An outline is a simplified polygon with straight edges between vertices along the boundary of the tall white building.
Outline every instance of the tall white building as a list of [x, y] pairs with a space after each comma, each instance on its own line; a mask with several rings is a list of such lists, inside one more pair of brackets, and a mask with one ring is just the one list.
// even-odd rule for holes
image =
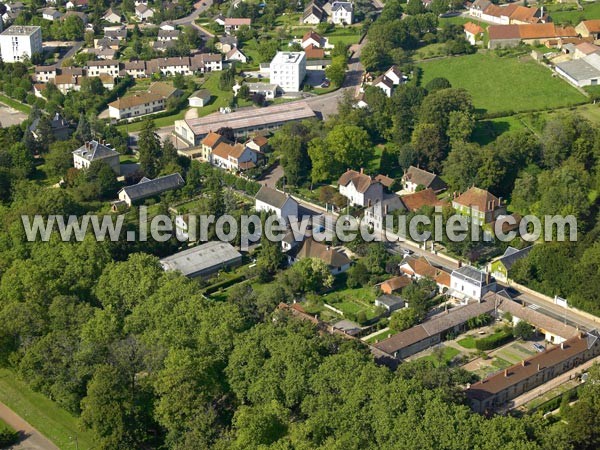
[[0, 34], [0, 54], [3, 61], [9, 63], [22, 61], [25, 55], [30, 58], [34, 54], [42, 52], [42, 40], [41, 27], [37, 26], [23, 26], [13, 25]]
[[284, 92], [299, 92], [302, 83], [306, 74], [306, 56], [304, 52], [278, 52], [270, 64], [270, 83], [279, 85]]

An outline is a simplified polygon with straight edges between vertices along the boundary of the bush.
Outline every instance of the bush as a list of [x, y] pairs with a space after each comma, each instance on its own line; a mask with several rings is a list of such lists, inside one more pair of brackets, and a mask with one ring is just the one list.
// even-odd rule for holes
[[510, 341], [513, 337], [512, 330], [508, 329], [504, 330], [492, 335], [475, 341], [475, 349], [483, 351], [491, 350]]
[[520, 321], [513, 327], [513, 334], [515, 338], [520, 338], [524, 340], [530, 339], [534, 335], [534, 330], [532, 326], [528, 323], [524, 321]]
[[19, 438], [19, 433], [13, 429], [3, 422], [0, 421], [0, 448], [6, 448], [18, 442]]

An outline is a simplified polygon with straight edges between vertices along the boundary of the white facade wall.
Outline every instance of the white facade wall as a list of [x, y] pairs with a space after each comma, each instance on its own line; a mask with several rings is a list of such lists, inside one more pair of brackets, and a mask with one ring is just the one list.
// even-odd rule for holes
[[284, 92], [299, 92], [306, 73], [306, 56], [304, 52], [278, 52], [270, 64], [270, 83], [279, 85]]
[[271, 205], [266, 203], [259, 200], [255, 200], [255, 209], [258, 213], [264, 211], [274, 213], [277, 217], [282, 219], [287, 223], [289, 223], [291, 218], [295, 220], [298, 216], [298, 204], [293, 198], [288, 198], [287, 200], [281, 208], [277, 208]]
[[134, 106], [129, 108], [119, 109], [113, 106], [109, 106], [109, 114], [110, 118], [119, 119], [130, 118], [152, 113], [164, 110], [165, 106], [165, 100], [163, 99], [158, 100]]
[[95, 65], [87, 68], [87, 75], [91, 77], [98, 76], [102, 74], [106, 74], [116, 78], [119, 74], [119, 67], [118, 63], [116, 64]]
[[40, 27], [31, 27], [13, 26], [4, 31], [0, 36], [0, 53], [4, 62], [12, 63], [22, 61], [25, 56], [30, 58], [34, 54], [42, 52], [42, 35]]

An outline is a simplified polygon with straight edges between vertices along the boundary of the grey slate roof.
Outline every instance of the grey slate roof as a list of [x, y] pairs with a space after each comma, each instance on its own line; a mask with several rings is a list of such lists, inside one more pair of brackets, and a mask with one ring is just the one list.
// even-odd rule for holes
[[557, 64], [556, 67], [564, 72], [573, 79], [577, 81], [584, 81], [592, 78], [596, 78], [600, 77], [600, 71], [595, 67], [587, 62], [584, 58], [578, 59]]
[[116, 29], [112, 29], [104, 30], [104, 35], [105, 37], [116, 38], [126, 38], [127, 36], [127, 29], [123, 27], [123, 28]]
[[86, 143], [72, 153], [75, 154], [86, 159], [91, 162], [97, 160], [119, 155], [119, 153], [113, 149], [107, 146], [102, 144], [95, 140], [93, 140]]
[[230, 244], [226, 242], [216, 241], [212, 241], [174, 254], [160, 260], [161, 264], [165, 270], [177, 270], [187, 276], [191, 276], [208, 272], [215, 268], [232, 263], [240, 259], [242, 255]]
[[405, 301], [400, 297], [395, 295], [391, 295], [385, 294], [377, 298], [377, 301], [382, 304], [388, 307], [388, 308], [392, 308], [396, 306], [401, 305], [400, 307], [404, 307]]
[[410, 166], [406, 173], [404, 174], [403, 178], [406, 180], [418, 185], [421, 185], [428, 189], [430, 187], [435, 191], [441, 190], [447, 187], [445, 183], [435, 174], [419, 168], [414, 166]]
[[172, 189], [176, 189], [184, 185], [185, 183], [183, 179], [179, 173], [174, 173], [151, 180], [144, 178], [137, 184], [125, 187], [120, 191], [124, 191], [131, 200], [134, 201], [150, 197]]
[[344, 9], [349, 12], [353, 12], [353, 6], [351, 2], [341, 2], [337, 1], [332, 3], [332, 11], [336, 11], [340, 9]]
[[495, 307], [494, 301], [483, 301], [473, 303], [460, 307], [454, 308], [444, 313], [440, 313], [422, 324], [396, 334], [376, 344], [374, 346], [389, 354], [393, 354], [400, 350], [423, 340], [427, 338], [451, 329], [466, 322], [470, 318], [478, 316], [485, 313], [489, 313], [493, 311]]
[[452, 272], [452, 276], [465, 280], [470, 280], [478, 282], [482, 285], [484, 285], [486, 280], [486, 273], [473, 267], [469, 266], [463, 266], [457, 269]]
[[158, 34], [158, 38], [163, 38], [176, 39], [180, 36], [180, 31], [178, 30], [167, 30], [159, 29]]
[[254, 198], [257, 200], [263, 202], [276, 208], [280, 209], [290, 197], [286, 194], [263, 185]]
[[530, 252], [533, 246], [526, 247], [520, 250], [509, 246], [505, 251], [504, 255], [498, 259], [505, 267], [508, 271], [515, 262], [524, 257]]

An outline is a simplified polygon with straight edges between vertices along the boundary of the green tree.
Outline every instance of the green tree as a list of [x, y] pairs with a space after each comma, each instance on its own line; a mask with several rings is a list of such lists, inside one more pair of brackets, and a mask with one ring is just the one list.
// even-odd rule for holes
[[513, 334], [515, 338], [520, 338], [524, 340], [528, 340], [534, 335], [534, 330], [532, 326], [528, 323], [522, 320], [514, 326], [513, 330]]
[[116, 368], [108, 365], [101, 365], [96, 371], [88, 386], [87, 396], [82, 400], [82, 408], [81, 421], [83, 426], [94, 434], [95, 442], [99, 449], [126, 449], [136, 447], [141, 443], [139, 424], [136, 420], [135, 406], [128, 390], [128, 382]]
[[396, 332], [400, 332], [410, 328], [414, 326], [418, 323], [420, 319], [418, 313], [414, 308], [409, 307], [400, 310], [393, 313], [390, 318], [389, 327]]
[[446, 141], [442, 135], [438, 126], [431, 123], [419, 123], [415, 128], [412, 134], [411, 143], [412, 147], [416, 152], [419, 161], [422, 166], [426, 167], [430, 170], [438, 171], [441, 167], [442, 161], [445, 159], [447, 147]]
[[316, 258], [303, 258], [286, 271], [282, 272], [279, 276], [283, 285], [287, 285], [293, 293], [319, 292], [332, 286], [334, 279], [329, 270], [327, 264], [320, 259]]
[[[136, 253], [129, 256], [128, 261], [108, 264], [102, 273], [95, 288], [94, 293], [104, 308], [110, 308], [120, 314], [132, 311], [137, 304], [155, 292], [159, 285], [163, 271], [156, 257], [142, 253]], [[121, 285], [122, 289], [114, 289], [115, 283]]]
[[333, 58], [331, 65], [326, 68], [325, 73], [327, 77], [335, 86], [340, 87], [342, 86], [345, 76], [346, 64], [346, 60], [345, 56], [337, 57]]
[[443, 173], [446, 180], [451, 189], [459, 192], [463, 192], [476, 183], [478, 178], [480, 168], [482, 164], [481, 147], [475, 143], [469, 143], [462, 141], [458, 141], [454, 143], [452, 148], [443, 164]]
[[153, 178], [159, 174], [161, 165], [162, 149], [160, 139], [156, 132], [156, 127], [154, 123], [151, 119], [146, 119], [144, 123], [138, 139], [139, 155], [139, 159], [142, 170], [148, 177]]
[[260, 255], [257, 261], [257, 269], [259, 277], [262, 281], [269, 281], [281, 267], [285, 261], [285, 257], [282, 252], [281, 244], [278, 242], [271, 242], [264, 233], [261, 239], [261, 248]]
[[104, 199], [114, 198], [119, 187], [119, 183], [116, 178], [116, 174], [110, 166], [102, 160], [93, 161], [89, 168], [85, 173], [88, 183], [94, 184], [96, 188], [95, 190], [98, 194], [100, 198], [106, 198]]
[[267, 446], [272, 444], [287, 434], [290, 412], [276, 401], [272, 401], [269, 403], [253, 406], [243, 406], [238, 409], [233, 419], [233, 425], [236, 431], [236, 439], [234, 444], [234, 448], [241, 449], [258, 448], [260, 446]]
[[453, 111], [449, 113], [449, 119], [448, 128], [446, 133], [451, 143], [463, 141], [469, 141], [475, 127], [475, 116], [469, 111]]

